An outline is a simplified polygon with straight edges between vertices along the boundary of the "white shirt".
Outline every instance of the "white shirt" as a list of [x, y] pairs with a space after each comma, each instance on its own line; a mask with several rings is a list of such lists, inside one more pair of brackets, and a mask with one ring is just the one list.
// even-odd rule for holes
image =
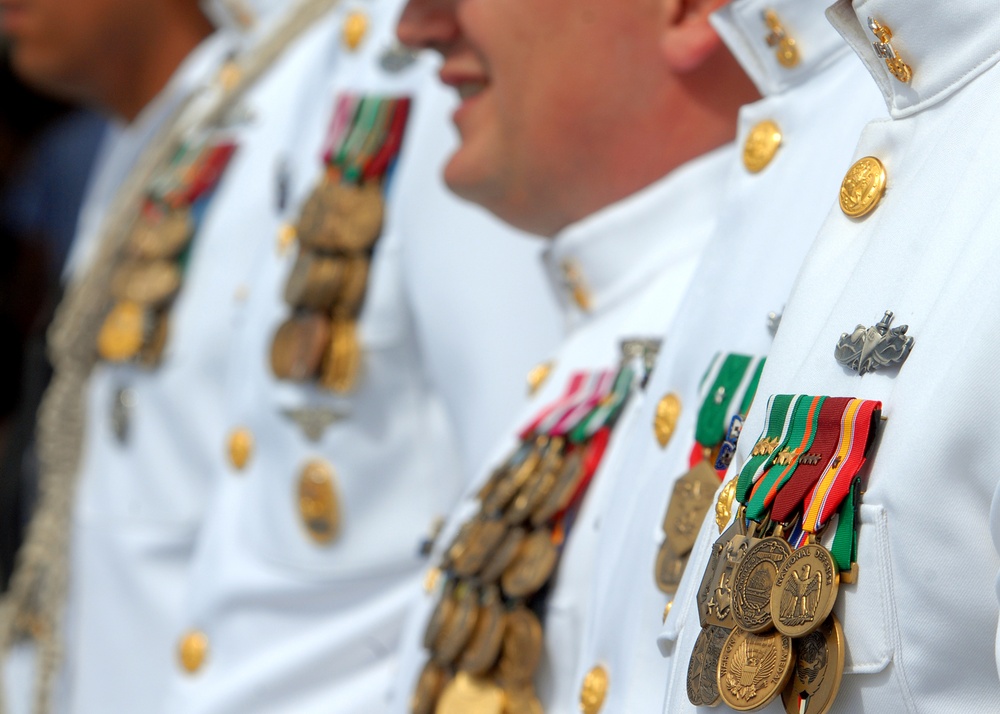
[[[507, 431], [476, 483], [480, 485], [516, 443], [516, 436], [530, 418], [560, 395], [573, 372], [615, 368], [621, 359], [620, 340], [651, 335], [673, 314], [689, 281], [706, 240], [715, 224], [715, 199], [733, 152], [729, 145], [694, 160], [654, 184], [566, 229], [555, 238], [544, 260], [561, 299], [571, 331], [553, 354], [554, 370], [531, 403]], [[592, 552], [601, 529], [601, 515], [614, 481], [604, 477], [603, 466], [595, 477], [564, 548], [545, 613], [545, 654], [536, 681], [539, 696], [547, 712], [569, 712], [577, 710], [573, 677], [584, 614], [588, 609], [589, 589], [584, 586], [592, 576]], [[427, 593], [411, 615], [401, 649], [400, 671], [395, 684], [391, 712], [406, 712], [413, 687], [428, 656], [421, 643], [423, 630], [439, 593]], [[436, 563], [461, 526], [476, 510], [475, 487], [450, 516], [431, 561]], [[592, 309], [586, 312], [574, 302], [563, 271], [566, 265], [574, 267], [590, 297]], [[635, 394], [616, 429], [625, 429], [642, 398]], [[611, 460], [616, 441], [613, 437], [606, 460]]]
[[[994, 3], [984, 0], [942, 4], [928, 0], [874, 0], [852, 3], [842, 0], [830, 10], [830, 18], [866, 64], [883, 93], [892, 119], [868, 124], [852, 157], [878, 156], [888, 171], [887, 192], [878, 207], [863, 219], [850, 219], [837, 208], [828, 216], [802, 267], [785, 312], [732, 468], [739, 468], [760, 433], [766, 397], [781, 392], [880, 399], [887, 419], [863, 473], [868, 483], [861, 507], [858, 546], [859, 579], [855, 585], [842, 585], [835, 611], [842, 624], [847, 644], [845, 674], [832, 712], [943, 712], [992, 711], [1000, 707], [1000, 687], [994, 654], [998, 610], [994, 584], [1000, 563], [987, 527], [997, 482], [991, 447], [998, 436], [993, 411], [998, 398], [995, 370], [998, 292], [995, 270], [1000, 212], [994, 167], [1000, 146], [992, 129], [998, 119], [1000, 22]], [[693, 593], [718, 529], [706, 520], [680, 592], [661, 644], [669, 650], [677, 629], [664, 712], [692, 711], [685, 692], [686, 666], [699, 629]], [[832, 353], [842, 333], [878, 322], [887, 309], [895, 312], [894, 326], [907, 325], [916, 343], [906, 363], [861, 376], [836, 362]], [[890, 75], [884, 61], [875, 56], [867, 23], [869, 15], [892, 30], [894, 51], [913, 68], [912, 83], [906, 86]], [[783, 711], [779, 702], [765, 711]]]
[[[782, 142], [773, 160], [759, 173], [750, 173], [739, 156], [732, 156], [725, 189], [718, 198], [720, 218], [654, 368], [641, 413], [623, 439], [620, 462], [606, 466], [617, 483], [605, 519], [604, 535], [596, 552], [595, 605], [588, 614], [576, 675], [578, 691], [591, 667], [602, 666], [607, 673], [609, 686], [603, 712], [650, 712], [659, 706], [669, 665], [655, 645], [669, 596], [659, 591], [653, 578], [657, 553], [664, 536], [661, 526], [675, 481], [688, 471], [699, 406], [699, 383], [715, 353], [738, 353], [762, 358], [770, 351], [772, 336], [768, 326], [768, 313], [781, 313], [799, 267], [814, 236], [832, 206], [843, 170], [849, 165], [859, 131], [870, 118], [886, 115], [881, 96], [869, 83], [867, 72], [813, 2], [738, 0], [713, 16], [713, 24], [765, 97], [740, 111], [737, 146], [743, 146], [753, 128], [767, 119], [781, 128]], [[769, 31], [761, 13], [773, 9], [796, 44], [801, 60], [793, 69], [783, 66], [766, 40]], [[683, 410], [671, 441], [664, 448], [656, 441], [653, 425], [659, 401], [670, 392], [680, 398]], [[673, 632], [674, 616], [667, 620], [668, 632]]]
[[[383, 709], [403, 617], [419, 590], [425, 559], [417, 552], [435, 517], [447, 513], [469, 479], [459, 457], [466, 440], [482, 443], [481, 433], [498, 417], [508, 418], [524, 393], [523, 374], [548, 344], [544, 302], [529, 313], [527, 300], [548, 290], [534, 261], [541, 245], [524, 241], [499, 262], [472, 240], [491, 231], [489, 250], [507, 236], [495, 223], [457, 206], [440, 185], [439, 167], [447, 147], [435, 126], [453, 100], [439, 91], [428, 93], [432, 67], [427, 56], [394, 73], [384, 69], [401, 1], [348, 2], [318, 24], [306, 42], [277, 65], [250, 99], [250, 112], [269, 124], [275, 116], [287, 120], [248, 140], [264, 162], [241, 173], [242, 198], [217, 205], [217, 230], [242, 236], [254, 258], [245, 303], [235, 318], [220, 426], [250, 429], [256, 442], [249, 463], [239, 472], [226, 462], [225, 438], [216, 441], [213, 470], [222, 476], [200, 533], [184, 610], [168, 654], [187, 629], [203, 630], [209, 640], [209, 656], [197, 673], [189, 674], [172, 664], [165, 670], [172, 681], [164, 710], [181, 714], [291, 711], [372, 714]], [[347, 396], [275, 378], [267, 361], [274, 332], [290, 312], [281, 295], [297, 253], [276, 253], [276, 237], [281, 220], [292, 220], [322, 174], [322, 148], [337, 97], [344, 93], [413, 97], [414, 106], [388, 196], [387, 222], [376, 249], [359, 327], [364, 364], [357, 388]], [[295, 493], [304, 463], [318, 458], [332, 466], [342, 522], [340, 535], [327, 546], [312, 543], [302, 526]], [[247, 207], [274, 204], [268, 197], [277, 163], [289, 167], [291, 200], [283, 215], [263, 216]], [[344, 51], [341, 32], [347, 14], [361, 11], [367, 16], [370, 29], [355, 53]], [[489, 374], [506, 387], [501, 398], [468, 404], [476, 396], [455, 389]], [[335, 419], [312, 441], [290, 413], [317, 408]], [[525, 324], [485, 323], [481, 309], [506, 301]], [[488, 335], [468, 341], [462, 332], [477, 323]], [[300, 94], [292, 104], [281, 95], [296, 86]], [[463, 450], [467, 460], [477, 459], [472, 445]], [[445, 297], [454, 303], [449, 311], [438, 310]], [[484, 278], [474, 285], [462, 284], [469, 276]]]

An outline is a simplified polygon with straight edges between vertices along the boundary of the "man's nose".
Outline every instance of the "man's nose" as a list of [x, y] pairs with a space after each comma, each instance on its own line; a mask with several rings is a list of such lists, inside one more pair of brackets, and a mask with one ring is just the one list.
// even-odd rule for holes
[[409, 0], [402, 14], [396, 29], [397, 36], [401, 43], [413, 49], [435, 49], [440, 51], [455, 40], [459, 34], [456, 13], [456, 0]]

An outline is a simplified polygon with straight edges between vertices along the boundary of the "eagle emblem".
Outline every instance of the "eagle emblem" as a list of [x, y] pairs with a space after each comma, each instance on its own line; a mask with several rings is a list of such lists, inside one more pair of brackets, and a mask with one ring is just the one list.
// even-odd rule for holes
[[780, 616], [782, 622], [792, 626], [799, 626], [814, 620], [821, 587], [820, 572], [813, 573], [811, 565], [807, 563], [802, 567], [801, 571], [793, 571], [785, 586], [781, 599]]
[[776, 654], [773, 649], [746, 639], [734, 653], [728, 668], [726, 682], [730, 692], [738, 699], [747, 702], [754, 701], [762, 687], [766, 685], [775, 668], [776, 660]]
[[914, 344], [914, 338], [906, 335], [908, 325], [891, 328], [893, 313], [887, 310], [882, 320], [874, 326], [866, 327], [860, 324], [850, 333], [843, 333], [835, 350], [835, 357], [840, 364], [863, 375], [880, 367], [885, 367], [895, 364], [900, 364], [906, 360]]

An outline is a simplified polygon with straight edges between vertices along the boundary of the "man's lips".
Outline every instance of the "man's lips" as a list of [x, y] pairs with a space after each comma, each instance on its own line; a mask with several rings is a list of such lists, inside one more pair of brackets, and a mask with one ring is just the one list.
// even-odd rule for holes
[[488, 79], [480, 72], [465, 71], [455, 68], [450, 68], [447, 64], [440, 70], [439, 77], [443, 84], [455, 88], [463, 101], [473, 98], [484, 90], [489, 84]]

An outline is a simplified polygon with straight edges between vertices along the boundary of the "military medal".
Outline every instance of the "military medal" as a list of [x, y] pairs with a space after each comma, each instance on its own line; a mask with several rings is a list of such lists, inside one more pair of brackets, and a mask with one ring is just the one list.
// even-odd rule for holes
[[719, 661], [718, 677], [721, 700], [736, 711], [748, 711], [764, 707], [779, 696], [791, 677], [795, 662], [791, 638], [778, 633], [759, 635], [746, 632], [737, 628], [730, 633], [723, 646]]
[[340, 505], [334, 481], [333, 469], [323, 461], [315, 460], [306, 464], [300, 476], [298, 493], [301, 519], [309, 536], [318, 544], [326, 544], [331, 542], [339, 535], [340, 523]]
[[844, 673], [845, 645], [842, 626], [835, 616], [831, 615], [818, 630], [807, 636], [795, 641], [795, 663], [792, 677], [781, 695], [787, 714], [827, 714], [835, 700]]
[[425, 666], [418, 680], [417, 686], [410, 703], [410, 710], [412, 714], [434, 714], [434, 707], [445, 685], [446, 675], [444, 669], [430, 661]]
[[146, 188], [144, 203], [131, 229], [125, 248], [111, 275], [110, 292], [115, 301], [105, 318], [97, 339], [98, 354], [102, 359], [113, 362], [132, 361], [148, 369], [158, 365], [165, 351], [168, 339], [169, 307], [181, 289], [191, 242], [198, 229], [196, 217], [204, 214], [204, 206], [236, 150], [236, 145], [225, 140], [213, 143], [200, 140], [182, 144], [172, 156], [169, 164], [159, 169]]
[[500, 688], [486, 678], [475, 677], [465, 672], [461, 672], [443, 689], [435, 710], [435, 714], [503, 714], [503, 692]]
[[[361, 380], [363, 353], [358, 324], [370, 277], [370, 262], [381, 232], [385, 215], [384, 196], [386, 175], [398, 155], [409, 116], [410, 100], [406, 98], [359, 97], [343, 95], [338, 99], [325, 146], [323, 178], [302, 205], [294, 230], [299, 248], [296, 261], [285, 286], [285, 302], [296, 311], [294, 320], [305, 316], [322, 320], [328, 325], [328, 340], [320, 364], [311, 363], [305, 376], [292, 377], [284, 361], [272, 358], [273, 373], [281, 379], [313, 380], [324, 388], [342, 394], [350, 393]], [[272, 357], [289, 349], [277, 344], [283, 335], [276, 334], [272, 348]]]
[[[532, 683], [543, 652], [543, 627], [535, 612], [541, 612], [566, 539], [586, 491], [603, 458], [612, 430], [629, 398], [643, 378], [642, 349], [624, 359], [620, 369], [573, 374], [563, 395], [542, 409], [521, 431], [519, 444], [478, 491], [479, 511], [460, 528], [444, 555], [440, 566], [448, 580], [424, 632], [424, 645], [432, 662], [454, 679], [438, 693], [436, 703], [427, 703], [437, 685], [437, 670], [426, 670], [413, 697], [413, 711], [481, 711], [457, 706], [497, 707], [495, 692], [502, 692], [499, 712], [513, 714], [543, 714]], [[474, 688], [481, 700], [461, 699]]]

